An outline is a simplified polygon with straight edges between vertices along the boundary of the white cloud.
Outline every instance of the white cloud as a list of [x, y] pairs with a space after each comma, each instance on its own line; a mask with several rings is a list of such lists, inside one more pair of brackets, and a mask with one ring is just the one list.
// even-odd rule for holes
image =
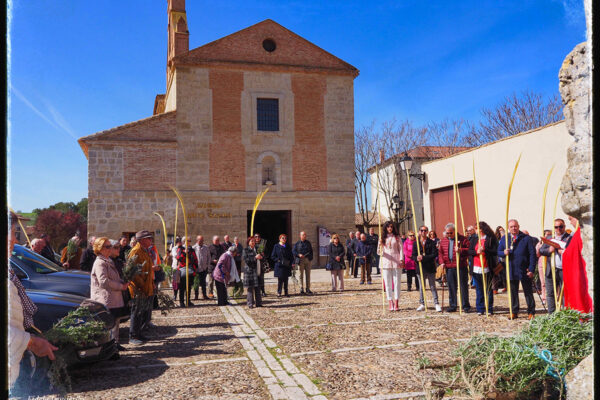
[[47, 110], [50, 114], [50, 116], [47, 115], [34, 105], [15, 87], [11, 84], [10, 88], [11, 92], [26, 105], [37, 115], [54, 128], [67, 134], [74, 139], [78, 139], [73, 130], [64, 118], [50, 103], [43, 99], [42, 100]]

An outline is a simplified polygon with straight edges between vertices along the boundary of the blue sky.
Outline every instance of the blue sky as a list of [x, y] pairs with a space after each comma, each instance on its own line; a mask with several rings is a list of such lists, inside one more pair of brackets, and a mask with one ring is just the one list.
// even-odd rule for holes
[[[361, 73], [355, 81], [355, 127], [392, 119], [409, 119], [419, 124], [448, 117], [478, 120], [481, 107], [494, 105], [513, 92], [528, 89], [551, 95], [558, 92], [558, 72], [563, 60], [576, 44], [585, 41], [585, 20], [582, 1], [379, 1], [212, 1], [188, 0], [186, 4], [192, 49], [261, 21], [270, 18], [358, 68]], [[10, 24], [9, 169], [9, 204], [15, 209], [25, 211], [63, 201], [77, 201], [87, 196], [87, 161], [75, 139], [82, 136], [150, 116], [155, 95], [165, 91], [166, 23], [166, 0], [90, 1], [54, 0], [14, 0], [9, 9]]]

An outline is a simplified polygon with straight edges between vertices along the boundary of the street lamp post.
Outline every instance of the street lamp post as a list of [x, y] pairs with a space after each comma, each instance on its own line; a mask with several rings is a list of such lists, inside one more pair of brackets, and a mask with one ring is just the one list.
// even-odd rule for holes
[[404, 202], [400, 198], [398, 194], [395, 194], [392, 199], [392, 210], [394, 211], [395, 219], [396, 230], [400, 233], [400, 225], [405, 221], [411, 218], [412, 216], [410, 208], [407, 207], [403, 213], [400, 213], [404, 207]]
[[[413, 159], [409, 156], [407, 152], [405, 152], [403, 157], [399, 161], [401, 169], [404, 173], [408, 170], [410, 177], [414, 177], [424, 182], [426, 178], [426, 173], [410, 173], [413, 163]], [[406, 216], [405, 220], [412, 218], [409, 208], [405, 214]], [[410, 185], [409, 179], [406, 184], [408, 189]]]

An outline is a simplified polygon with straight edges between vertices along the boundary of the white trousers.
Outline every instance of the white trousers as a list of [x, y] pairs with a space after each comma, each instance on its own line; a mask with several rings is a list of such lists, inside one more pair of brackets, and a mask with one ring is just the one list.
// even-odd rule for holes
[[400, 295], [401, 273], [401, 269], [397, 268], [392, 268], [388, 269], [381, 269], [382, 278], [384, 283], [387, 300], [398, 300]]

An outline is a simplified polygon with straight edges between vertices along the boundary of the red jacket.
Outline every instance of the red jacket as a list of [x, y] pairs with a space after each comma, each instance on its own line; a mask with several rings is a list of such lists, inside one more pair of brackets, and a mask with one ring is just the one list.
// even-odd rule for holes
[[[453, 257], [451, 261], [449, 258], [448, 253], [450, 242], [448, 238], [445, 237], [441, 239], [439, 249], [438, 262], [445, 265], [445, 268], [456, 268], [456, 255], [454, 252]], [[467, 238], [459, 234], [458, 233], [458, 237], [460, 260], [460, 267], [468, 267], [468, 252], [470, 244]], [[453, 253], [455, 249], [451, 249]]]

